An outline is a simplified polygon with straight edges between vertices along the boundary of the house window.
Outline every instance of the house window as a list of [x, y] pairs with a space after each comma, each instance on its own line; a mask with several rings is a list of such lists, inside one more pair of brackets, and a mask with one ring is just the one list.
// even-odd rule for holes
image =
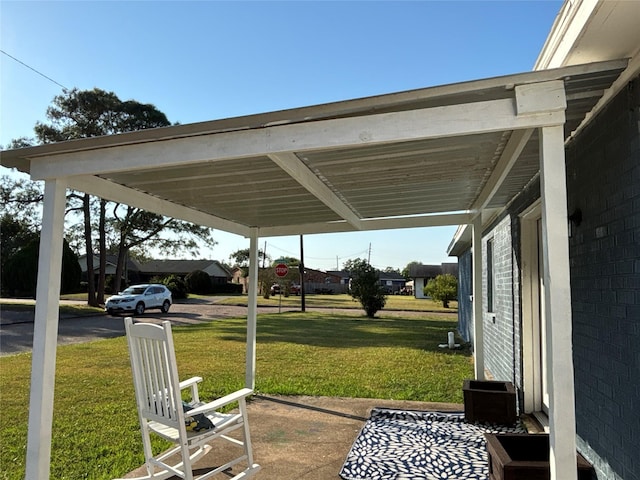
[[487, 284], [487, 311], [491, 313], [494, 312], [495, 284], [494, 252], [494, 239], [492, 238], [487, 241], [486, 258]]

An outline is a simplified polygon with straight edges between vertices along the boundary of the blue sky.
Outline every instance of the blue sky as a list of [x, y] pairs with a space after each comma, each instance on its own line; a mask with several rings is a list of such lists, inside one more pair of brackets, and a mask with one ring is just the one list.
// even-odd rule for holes
[[[61, 93], [61, 87], [87, 89], [96, 87], [116, 93], [122, 99], [155, 104], [172, 122], [189, 123], [244, 115], [523, 72], [531, 70], [563, 2], [559, 1], [456, 1], [392, 2], [292, 1], [286, 2], [146, 1], [130, 2], [108, 1], [1, 1], [0, 6], [0, 49], [50, 78], [45, 78], [7, 56], [0, 53], [0, 145], [7, 145], [13, 137], [32, 136], [34, 123], [46, 120], [45, 113], [54, 96]], [[370, 258], [374, 266], [402, 268], [412, 260], [430, 264], [456, 260], [445, 253], [456, 227], [305, 236], [305, 263], [311, 268], [334, 269], [350, 258]], [[230, 254], [249, 245], [245, 238], [216, 231], [217, 246], [201, 252], [201, 257], [227, 261]], [[261, 239], [261, 249], [267, 241], [267, 255], [299, 257], [299, 237]]]

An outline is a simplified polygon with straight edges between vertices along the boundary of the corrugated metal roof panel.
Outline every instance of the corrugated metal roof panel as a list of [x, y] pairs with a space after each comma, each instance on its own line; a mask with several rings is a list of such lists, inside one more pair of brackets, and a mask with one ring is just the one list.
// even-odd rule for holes
[[[84, 155], [83, 160], [101, 179], [210, 216], [237, 225], [238, 229], [291, 227], [316, 224], [325, 228], [329, 222], [380, 219], [468, 211], [472, 208], [491, 177], [513, 131], [509, 129], [487, 128], [476, 134], [456, 133], [455, 124], [446, 136], [421, 137], [418, 127], [415, 136], [392, 135], [398, 128], [389, 122], [390, 138], [377, 142], [366, 130], [367, 121], [385, 122], [389, 112], [447, 112], [449, 107], [484, 105], [477, 102], [511, 99], [515, 103], [516, 86], [558, 80], [564, 81], [567, 102], [565, 132], [568, 138], [626, 66], [625, 60], [527, 73], [271, 113], [54, 144], [0, 153], [3, 164], [29, 171], [31, 162], [45, 157], [54, 161], [91, 150], [97, 157]], [[303, 124], [307, 133], [317, 128], [318, 138], [324, 138], [333, 118], [364, 120], [348, 124], [365, 130], [351, 133], [366, 139], [355, 146], [345, 146], [327, 137], [327, 145], [297, 148], [297, 137], [290, 137], [288, 151], [273, 153], [248, 143], [247, 154], [242, 154], [245, 142], [260, 140], [260, 145], [269, 146], [270, 132], [286, 131], [294, 135], [301, 130], [290, 126]], [[539, 173], [538, 136], [533, 134], [488, 203], [487, 208], [499, 208], [505, 205]], [[100, 154], [105, 158], [124, 145], [135, 149], [180, 138], [180, 148], [171, 150], [169, 143], [161, 143], [162, 148], [140, 157], [149, 167], [139, 164], [130, 169], [127, 158], [119, 157], [109, 173], [101, 173]], [[200, 143], [199, 157], [184, 159], [178, 156], [189, 152], [190, 139]], [[224, 144], [218, 145], [218, 135], [226, 135]], [[246, 136], [246, 132], [258, 132], [264, 135]], [[161, 164], [156, 161], [157, 155], [166, 157]], [[230, 145], [234, 154], [224, 155]]]

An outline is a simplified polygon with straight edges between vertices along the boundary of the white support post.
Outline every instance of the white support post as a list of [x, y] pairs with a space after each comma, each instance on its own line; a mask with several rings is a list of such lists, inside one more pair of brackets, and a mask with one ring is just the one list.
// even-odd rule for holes
[[256, 360], [256, 339], [257, 317], [258, 272], [258, 237], [256, 228], [252, 228], [250, 236], [250, 248], [248, 299], [246, 362], [246, 375], [245, 386], [253, 390], [255, 386]]
[[576, 455], [575, 397], [572, 340], [572, 326], [569, 257], [568, 242], [568, 225], [563, 126], [541, 127], [540, 141], [542, 219], [545, 296], [545, 308], [547, 327], [547, 372], [549, 396], [550, 458], [551, 480], [577, 480]]
[[476, 380], [484, 380], [484, 342], [483, 323], [482, 294], [482, 226], [481, 213], [474, 220], [472, 226], [472, 273], [473, 283], [472, 287], [473, 295], [473, 327], [474, 337], [473, 341], [474, 349], [474, 374]]
[[50, 465], [57, 340], [58, 330], [64, 219], [66, 196], [66, 183], [59, 179], [45, 181], [45, 185], [41, 235], [40, 239], [33, 344], [29, 414], [26, 460], [26, 478], [44, 480], [49, 479]]

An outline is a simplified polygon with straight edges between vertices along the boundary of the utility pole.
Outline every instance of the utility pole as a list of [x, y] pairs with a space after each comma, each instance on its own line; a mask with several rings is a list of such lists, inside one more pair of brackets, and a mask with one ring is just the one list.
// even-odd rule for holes
[[263, 251], [262, 267], [263, 269], [265, 268], [266, 258], [266, 251], [267, 243], [265, 240], [265, 243]]
[[368, 259], [367, 263], [370, 264], [371, 250], [371, 242], [369, 245], [368, 255]]
[[300, 276], [300, 283], [301, 305], [301, 311], [305, 313], [305, 294], [304, 261], [304, 251], [303, 240], [303, 236], [301, 233], [300, 238], [300, 262], [299, 266]]

